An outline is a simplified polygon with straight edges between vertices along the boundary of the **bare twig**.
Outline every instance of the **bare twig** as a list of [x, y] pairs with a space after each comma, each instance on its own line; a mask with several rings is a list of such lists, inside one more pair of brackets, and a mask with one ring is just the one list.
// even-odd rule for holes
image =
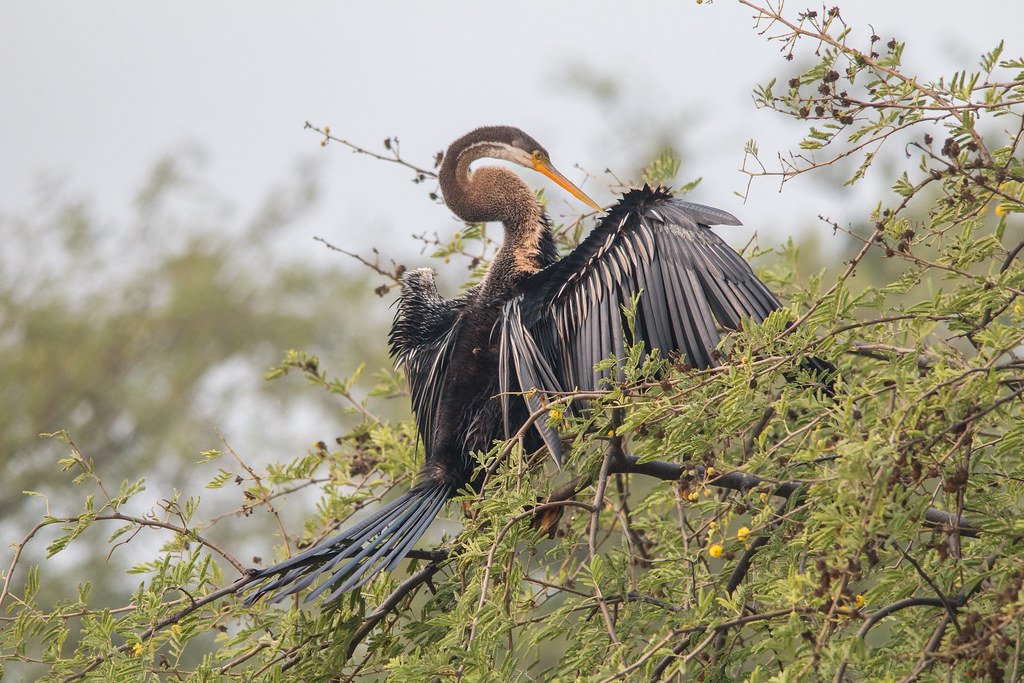
[[375, 152], [357, 144], [330, 134], [330, 128], [326, 126], [322, 128], [316, 126], [307, 121], [303, 128], [312, 130], [321, 135], [325, 141], [329, 141], [341, 144], [349, 148], [355, 153], [365, 155], [383, 161], [400, 165], [415, 172], [417, 183], [426, 178], [436, 178], [437, 174], [433, 170], [429, 170], [419, 165], [411, 163], [401, 157], [399, 150], [393, 138], [388, 139], [386, 146], [390, 151], [388, 155]]

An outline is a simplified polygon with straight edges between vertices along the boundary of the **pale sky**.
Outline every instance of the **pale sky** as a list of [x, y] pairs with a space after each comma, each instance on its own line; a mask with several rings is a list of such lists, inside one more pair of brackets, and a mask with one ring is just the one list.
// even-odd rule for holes
[[[681, 178], [705, 177], [693, 200], [722, 207], [777, 241], [796, 226], [813, 226], [818, 212], [853, 221], [861, 216], [842, 214], [848, 202], [812, 181], [793, 183], [781, 196], [774, 181], [759, 181], [745, 206], [732, 194], [747, 182], [739, 171], [744, 141], [755, 136], [765, 152], [796, 145], [796, 129], [779, 115], [754, 109], [750, 90], [772, 74], [787, 73], [777, 48], [752, 30], [751, 11], [727, 0], [697, 6], [696, 2], [405, 2], [401, 3], [255, 2], [1, 2], [0, 12], [0, 215], [27, 211], [29, 191], [41, 176], [61, 178], [113, 220], [127, 214], [131, 197], [156, 158], [194, 144], [208, 159], [202, 178], [230, 200], [237, 215], [253, 213], [268, 189], [293, 177], [296, 164], [311, 157], [323, 164], [324, 203], [296, 229], [294, 249], [320, 254], [324, 248], [310, 239], [315, 233], [352, 246], [401, 247], [412, 231], [456, 229], [446, 208], [431, 204], [406, 171], [331, 147], [322, 149], [303, 121], [330, 125], [334, 133], [379, 149], [381, 139], [398, 134], [405, 156], [423, 163], [454, 138], [481, 124], [510, 123], [524, 128], [549, 149], [553, 159], [571, 179], [583, 179], [575, 164], [599, 174], [607, 167], [630, 174], [632, 140], [654, 129], [672, 130], [676, 145], [687, 152]], [[868, 35], [867, 22], [886, 40], [893, 35], [909, 43], [905, 62], [925, 80], [974, 63], [1003, 36], [1007, 55], [1024, 55], [1024, 1], [992, 0], [968, 6], [958, 1], [841, 1], [844, 17]], [[610, 113], [567, 84], [567, 74], [582, 72], [618, 85], [616, 105]]]

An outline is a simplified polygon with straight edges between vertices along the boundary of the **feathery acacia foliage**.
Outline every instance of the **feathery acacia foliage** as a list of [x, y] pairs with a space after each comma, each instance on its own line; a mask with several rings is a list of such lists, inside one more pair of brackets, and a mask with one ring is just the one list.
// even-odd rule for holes
[[[1022, 676], [1024, 437], [1024, 300], [1024, 234], [1024, 60], [1004, 58], [999, 46], [975, 68], [932, 83], [902, 70], [903, 44], [873, 36], [859, 43], [837, 8], [789, 16], [755, 0], [743, 0], [787, 57], [813, 51], [818, 61], [809, 69], [757, 89], [758, 104], [808, 123], [800, 152], [780, 157], [777, 169], [760, 162], [756, 141], [747, 144], [750, 174], [790, 178], [856, 160], [849, 182], [861, 181], [882, 149], [905, 145], [914, 163], [894, 172], [888, 194], [849, 226], [824, 218], [827, 228], [848, 235], [857, 248], [837, 272], [825, 270], [799, 281], [798, 249], [786, 244], [764, 275], [789, 306], [725, 341], [721, 366], [699, 372], [648, 359], [641, 347], [626, 348], [624, 383], [585, 395], [594, 411], [569, 418], [559, 396], [534, 417], [556, 425], [571, 445], [564, 472], [553, 478], [542, 453], [525, 453], [517, 437], [480, 456], [487, 478], [482, 494], [466, 493], [438, 529], [436, 549], [417, 551], [407, 573], [381, 576], [360, 592], [325, 606], [242, 604], [246, 561], [235, 556], [237, 540], [215, 540], [217, 519], [202, 516], [198, 495], [184, 495], [141, 517], [122, 512], [139, 483], [109, 494], [94, 463], [73, 446], [64, 468], [75, 471], [86, 501], [79, 517], [45, 519], [19, 542], [1, 594], [3, 659], [9, 666], [37, 662], [51, 679], [328, 680], [378, 674], [401, 680], [664, 679], [739, 680], [1001, 678]], [[381, 422], [369, 406], [403, 393], [402, 378], [383, 370], [367, 403], [353, 400], [352, 381], [331, 381], [315, 357], [294, 351], [272, 375], [295, 371], [355, 404], [364, 422], [329, 447], [322, 442], [294, 461], [258, 472], [235, 453], [207, 452], [211, 489], [242, 488], [240, 512], [277, 515], [297, 490], [322, 489], [316, 513], [289, 543], [290, 553], [326, 537], [344, 518], [403, 491], [419, 467], [413, 424]], [[48, 526], [63, 529], [49, 551], [60, 552], [106, 521], [115, 523], [112, 545], [157, 533], [166, 544], [133, 567], [140, 584], [130, 604], [114, 608], [90, 604], [87, 583], [56, 605], [39, 606], [35, 598], [46, 569], [22, 567], [16, 554]], [[467, 256], [476, 275], [492, 249], [484, 226], [469, 226], [450, 240], [425, 240], [445, 262]], [[801, 356], [829, 357], [840, 369], [834, 399], [807, 382], [786, 382]], [[663, 155], [642, 176], [649, 182], [673, 180], [679, 165]], [[580, 240], [580, 222], [558, 228], [564, 247]], [[413, 166], [420, 181], [431, 172]]]

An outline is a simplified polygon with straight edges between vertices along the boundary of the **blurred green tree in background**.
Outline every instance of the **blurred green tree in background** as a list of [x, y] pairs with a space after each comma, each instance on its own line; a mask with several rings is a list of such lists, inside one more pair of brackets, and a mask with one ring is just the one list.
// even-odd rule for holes
[[[71, 197], [59, 183], [42, 188], [32, 218], [4, 217], [5, 246], [0, 271], [0, 461], [6, 484], [0, 491], [0, 519], [6, 520], [5, 534], [14, 531], [11, 522], [37, 516], [41, 507], [21, 491], [30, 490], [48, 496], [55, 511], [63, 511], [71, 480], [53, 475], [57, 450], [38, 435], [61, 427], [74, 434], [79, 448], [95, 456], [102, 469], [133, 480], [144, 476], [159, 482], [159, 497], [195, 485], [196, 450], [221, 446], [218, 430], [246, 434], [246, 446], [259, 444], [254, 459], [283, 458], [282, 448], [294, 447], [297, 429], [281, 431], [281, 423], [290, 412], [328, 436], [345, 424], [338, 403], [325, 394], [297, 393], [293, 384], [264, 382], [263, 371], [293, 346], [324, 352], [348, 372], [360, 361], [383, 365], [386, 357], [377, 341], [390, 317], [361, 274], [281, 256], [280, 236], [316, 202], [318, 190], [315, 165], [302, 164], [291, 182], [270, 193], [249, 216], [239, 217], [202, 181], [203, 156], [195, 149], [158, 161], [134, 199], [131, 226], [112, 225], [97, 214], [88, 200]], [[88, 563], [106, 595], [122, 600], [128, 597], [121, 577], [101, 570], [107, 551], [76, 554], [77, 563]], [[367, 306], [361, 327], [335, 324], [332, 314], [340, 300]]]

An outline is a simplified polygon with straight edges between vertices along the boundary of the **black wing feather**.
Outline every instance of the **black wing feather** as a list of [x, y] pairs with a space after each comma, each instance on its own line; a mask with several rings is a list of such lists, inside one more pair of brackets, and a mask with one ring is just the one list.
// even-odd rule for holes
[[[525, 392], [532, 411], [543, 405], [528, 389], [550, 392], [597, 389], [608, 372], [595, 373], [593, 365], [612, 354], [623, 357], [624, 319], [620, 309], [640, 290], [634, 341], [643, 341], [648, 351], [658, 348], [663, 356], [681, 353], [692, 367], [703, 368], [716, 364], [715, 352], [720, 340], [719, 327], [735, 329], [746, 316], [760, 322], [782, 304], [757, 277], [744, 259], [708, 228], [715, 224], [740, 224], [733, 216], [716, 208], [675, 200], [667, 190], [646, 188], [629, 192], [572, 253], [531, 277], [520, 296], [505, 306], [502, 318], [501, 370], [504, 388], [511, 387], [513, 376]], [[538, 426], [556, 461], [560, 457], [557, 436], [538, 420]]]
[[467, 298], [444, 299], [438, 294], [431, 270], [424, 268], [409, 271], [403, 276], [395, 319], [389, 338], [391, 353], [398, 365], [403, 367], [410, 386], [412, 409], [416, 418], [418, 431], [428, 454], [432, 452], [433, 431], [437, 409], [440, 405], [444, 381], [448, 374], [450, 355], [453, 345], [453, 337], [457, 332], [457, 321]]

